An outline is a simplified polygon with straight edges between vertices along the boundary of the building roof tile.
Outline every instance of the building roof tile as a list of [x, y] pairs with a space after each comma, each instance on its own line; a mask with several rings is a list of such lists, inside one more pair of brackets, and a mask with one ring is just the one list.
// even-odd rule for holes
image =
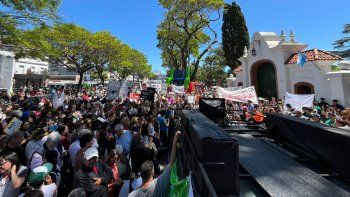
[[[339, 60], [343, 59], [339, 56], [325, 51], [324, 51], [316, 49], [310, 49], [312, 50], [308, 50], [301, 52], [306, 55], [307, 59], [307, 61], [326, 60]], [[298, 59], [298, 53], [294, 53], [286, 60], [285, 64], [296, 64]]]

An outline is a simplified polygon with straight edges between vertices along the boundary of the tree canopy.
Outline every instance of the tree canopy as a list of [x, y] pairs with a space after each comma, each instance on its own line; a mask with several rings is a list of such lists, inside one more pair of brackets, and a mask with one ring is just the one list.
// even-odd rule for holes
[[0, 42], [6, 44], [18, 44], [18, 40], [21, 36], [20, 34], [20, 30], [27, 29], [30, 27], [34, 27], [43, 26], [58, 20], [57, 13], [58, 8], [61, 2], [60, 0], [27, 0], [23, 1], [13, 0], [0, 0]]
[[197, 76], [198, 80], [204, 82], [209, 86], [213, 86], [215, 81], [217, 85], [223, 85], [219, 83], [223, 83], [225, 82], [227, 77], [227, 73], [225, 71], [225, 66], [226, 66], [225, 62], [224, 53], [221, 47], [217, 47], [219, 48], [212, 49], [209, 53], [204, 60], [204, 64], [203, 65], [199, 67]]
[[340, 52], [343, 57], [348, 58], [350, 57], [350, 24], [346, 24], [345, 23], [342, 33], [346, 36], [340, 39], [335, 41], [333, 45], [333, 47], [342, 51]]
[[222, 44], [226, 63], [233, 71], [237, 66], [241, 65], [239, 58], [243, 56], [244, 51], [244, 47], [249, 45], [249, 36], [248, 31], [243, 14], [239, 6], [234, 2], [231, 4], [226, 4], [224, 10], [223, 18], [222, 33]]
[[22, 41], [23, 47], [18, 48], [16, 52], [18, 57], [29, 56], [38, 58], [49, 61], [52, 67], [58, 67], [63, 66], [65, 69], [76, 72], [80, 75], [79, 85], [81, 85], [84, 74], [88, 71], [93, 71], [94, 78], [98, 77], [103, 84], [106, 77], [106, 72], [114, 74], [121, 79], [123, 79], [130, 75], [142, 77], [148, 77], [152, 74], [151, 67], [149, 66], [145, 55], [123, 43], [115, 37], [110, 32], [104, 31], [92, 33], [83, 28], [73, 24], [57, 24], [51, 28], [49, 27], [42, 27], [31, 30], [25, 31], [22, 36]]
[[[223, 5], [223, 0], [159, 0], [160, 3], [166, 11], [165, 14], [165, 19], [159, 25], [157, 30], [158, 40], [158, 46], [162, 51], [163, 66], [170, 67], [174, 67], [184, 69], [192, 62], [194, 67], [190, 80], [194, 80], [201, 60], [210, 49], [214, 45], [218, 42], [217, 38], [217, 34], [210, 25], [215, 21], [219, 20], [221, 16], [220, 11]], [[207, 32], [211, 32], [212, 38]]]

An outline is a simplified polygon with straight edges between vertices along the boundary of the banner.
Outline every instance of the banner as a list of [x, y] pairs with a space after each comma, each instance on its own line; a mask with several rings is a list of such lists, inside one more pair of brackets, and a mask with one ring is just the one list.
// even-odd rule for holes
[[236, 87], [228, 87], [226, 88], [222, 88], [228, 91], [236, 91], [242, 88]]
[[184, 94], [185, 92], [184, 86], [180, 86], [172, 85], [172, 92], [176, 94]]
[[286, 109], [286, 104], [290, 104], [292, 108], [293, 108], [296, 110], [302, 110], [302, 107], [313, 107], [314, 95], [315, 94], [289, 94], [291, 93], [286, 92], [285, 96], [284, 109]]
[[250, 87], [234, 91], [230, 91], [223, 89], [225, 88], [218, 87], [217, 89], [219, 97], [220, 98], [224, 98], [227, 100], [233, 101], [246, 103], [248, 100], [252, 101], [253, 104], [258, 104], [258, 101], [254, 86], [252, 86]]

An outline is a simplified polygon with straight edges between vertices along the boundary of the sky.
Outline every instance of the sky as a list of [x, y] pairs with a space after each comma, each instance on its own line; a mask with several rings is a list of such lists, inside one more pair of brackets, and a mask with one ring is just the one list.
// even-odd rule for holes
[[[333, 42], [343, 36], [341, 33], [343, 25], [350, 22], [350, 0], [260, 0], [237, 0], [236, 3], [241, 6], [242, 11], [245, 17], [250, 36], [259, 31], [275, 32], [279, 35], [283, 28], [288, 36], [290, 31], [293, 30], [297, 41], [303, 43], [308, 44], [309, 48], [317, 48], [323, 50], [333, 50]], [[140, 51], [146, 55], [149, 62], [152, 66], [153, 70], [164, 70], [161, 66], [161, 51], [156, 47], [157, 43], [157, 36], [156, 32], [157, 26], [163, 19], [164, 11], [157, 0], [62, 0], [62, 4], [60, 8], [59, 14], [65, 22], [71, 22], [81, 26], [93, 32], [106, 30], [110, 32], [123, 42]], [[221, 37], [221, 31], [222, 19], [212, 25]], [[226, 0], [230, 4], [232, 1]]]

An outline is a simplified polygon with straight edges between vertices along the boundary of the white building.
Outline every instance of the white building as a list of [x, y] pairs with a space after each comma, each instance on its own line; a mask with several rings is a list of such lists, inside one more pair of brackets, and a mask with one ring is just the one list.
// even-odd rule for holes
[[0, 50], [0, 88], [5, 88], [11, 90], [15, 84], [20, 85], [24, 85], [41, 86], [45, 84], [45, 78], [44, 74], [47, 73], [48, 69], [49, 63], [34, 59], [27, 58], [23, 58], [16, 60], [14, 56], [13, 52], [11, 52], [10, 47], [3, 46]]
[[[235, 85], [240, 85], [244, 87], [254, 86], [259, 97], [270, 97], [284, 98], [286, 92], [298, 94], [315, 94], [316, 101], [323, 97], [329, 102], [334, 99], [339, 100], [339, 103], [350, 107], [350, 71], [345, 71], [332, 72], [331, 66], [340, 60], [341, 57], [322, 50], [314, 49], [302, 51], [308, 46], [296, 41], [292, 31], [288, 42], [283, 31], [280, 36], [272, 32], [256, 32], [253, 37], [250, 43], [249, 49], [241, 59], [242, 65], [235, 70], [236, 76]], [[307, 62], [302, 66], [297, 66], [298, 52], [300, 51], [307, 56]]]

